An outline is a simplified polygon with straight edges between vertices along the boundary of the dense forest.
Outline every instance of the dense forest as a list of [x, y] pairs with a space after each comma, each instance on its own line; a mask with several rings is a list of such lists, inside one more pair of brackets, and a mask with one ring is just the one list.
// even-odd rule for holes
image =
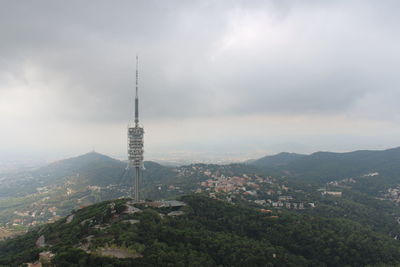
[[[39, 251], [49, 250], [55, 254], [52, 263], [58, 266], [277, 266], [372, 266], [382, 264], [395, 265], [400, 263], [400, 245], [397, 241], [373, 231], [368, 227], [346, 219], [326, 218], [310, 215], [285, 212], [264, 213], [257, 209], [238, 204], [231, 204], [198, 194], [185, 196], [180, 199], [188, 205], [181, 208], [182, 216], [168, 216], [169, 208], [160, 209], [134, 205], [141, 211], [126, 215], [127, 199], [122, 199], [100, 203], [73, 212], [73, 217], [68, 217], [51, 224], [41, 226], [23, 236], [0, 243], [0, 266], [18, 266], [23, 263], [37, 260]], [[124, 249], [131, 256], [124, 258], [107, 257], [99, 253], [105, 248]], [[39, 248], [34, 244], [41, 235], [45, 238], [46, 246]]]

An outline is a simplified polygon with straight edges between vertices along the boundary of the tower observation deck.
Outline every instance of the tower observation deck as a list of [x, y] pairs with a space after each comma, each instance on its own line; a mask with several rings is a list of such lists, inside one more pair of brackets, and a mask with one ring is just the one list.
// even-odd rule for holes
[[134, 168], [134, 175], [133, 184], [132, 197], [135, 202], [140, 202], [140, 187], [143, 164], [143, 155], [144, 151], [143, 148], [144, 144], [143, 140], [144, 134], [144, 129], [139, 124], [139, 109], [138, 86], [138, 58], [136, 55], [136, 79], [135, 102], [135, 123], [133, 127], [130, 124], [128, 127], [128, 152], [129, 168]]

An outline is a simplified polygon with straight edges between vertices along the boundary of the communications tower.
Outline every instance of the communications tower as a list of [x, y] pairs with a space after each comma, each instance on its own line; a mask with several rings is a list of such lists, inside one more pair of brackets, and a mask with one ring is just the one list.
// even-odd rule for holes
[[134, 177], [132, 193], [132, 197], [135, 202], [140, 202], [140, 191], [141, 173], [143, 166], [143, 154], [144, 152], [143, 147], [144, 141], [143, 143], [144, 129], [139, 124], [139, 109], [138, 86], [138, 56], [136, 56], [136, 79], [135, 102], [135, 115], [134, 126], [128, 124], [128, 152], [129, 168], [134, 170]]

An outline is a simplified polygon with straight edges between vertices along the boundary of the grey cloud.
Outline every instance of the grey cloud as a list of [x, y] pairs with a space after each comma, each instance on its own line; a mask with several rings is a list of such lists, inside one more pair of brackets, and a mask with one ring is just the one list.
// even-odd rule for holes
[[[140, 55], [140, 72], [142, 113], [147, 119], [199, 116], [209, 116], [262, 113], [299, 114], [348, 112], [368, 94], [378, 90], [388, 94], [397, 88], [400, 84], [395, 71], [399, 67], [398, 38], [398, 20], [392, 12], [397, 2], [389, 1], [379, 4], [374, 1], [338, 1], [334, 3], [323, 1], [217, 1], [145, 1], [120, 1], [116, 4], [109, 1], [47, 1], [25, 2], [3, 1], [1, 11], [0, 74], [9, 73], [22, 80], [27, 79], [23, 70], [27, 63], [40, 70], [41, 81], [51, 80], [52, 89], [58, 97], [48, 105], [54, 117], [80, 122], [90, 121], [104, 123], [127, 120], [132, 108], [134, 73], [134, 55], [138, 51]], [[232, 46], [220, 52], [221, 39], [235, 29], [231, 24], [244, 26], [243, 35], [249, 34], [256, 44], [242, 47], [241, 40], [236, 41], [239, 47]], [[251, 36], [253, 18], [260, 31]], [[2, 91], [7, 87], [6, 80], [1, 79]], [[387, 103], [380, 103], [373, 108], [378, 109]], [[281, 29], [285, 32], [286, 36], [278, 35]], [[280, 40], [280, 45], [268, 38]]]

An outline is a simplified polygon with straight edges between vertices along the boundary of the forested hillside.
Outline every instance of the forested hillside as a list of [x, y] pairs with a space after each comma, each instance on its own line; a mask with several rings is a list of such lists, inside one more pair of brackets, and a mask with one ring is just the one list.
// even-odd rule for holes
[[[400, 265], [400, 246], [398, 242], [383, 235], [376, 233], [361, 225], [345, 219], [325, 219], [317, 216], [297, 215], [289, 212], [265, 213], [257, 209], [249, 208], [239, 204], [235, 205], [200, 195], [188, 195], [180, 199], [187, 204], [178, 213], [168, 208], [151, 208], [135, 204], [136, 212], [126, 213], [127, 209], [134, 210], [126, 200], [119, 200], [104, 202], [76, 211], [70, 216], [52, 224], [42, 226], [20, 237], [0, 244], [0, 264], [8, 266], [17, 266], [24, 262], [32, 262], [37, 260], [39, 251], [50, 251], [55, 254], [51, 261], [58, 266], [364, 266], [381, 264]], [[41, 235], [46, 242], [41, 248], [34, 244]], [[110, 256], [110, 252], [117, 253], [120, 257]]]
[[323, 152], [319, 152], [308, 155], [303, 155], [283, 153], [273, 156], [268, 156], [252, 162], [250, 163], [266, 171], [278, 175], [283, 175], [291, 177], [296, 177], [300, 179], [304, 182], [309, 182], [321, 184], [334, 180], [364, 175], [373, 172], [378, 172], [382, 175], [391, 177], [395, 176], [399, 179], [400, 169], [400, 147], [391, 149], [379, 151], [367, 151], [367, 150], [344, 153]]

